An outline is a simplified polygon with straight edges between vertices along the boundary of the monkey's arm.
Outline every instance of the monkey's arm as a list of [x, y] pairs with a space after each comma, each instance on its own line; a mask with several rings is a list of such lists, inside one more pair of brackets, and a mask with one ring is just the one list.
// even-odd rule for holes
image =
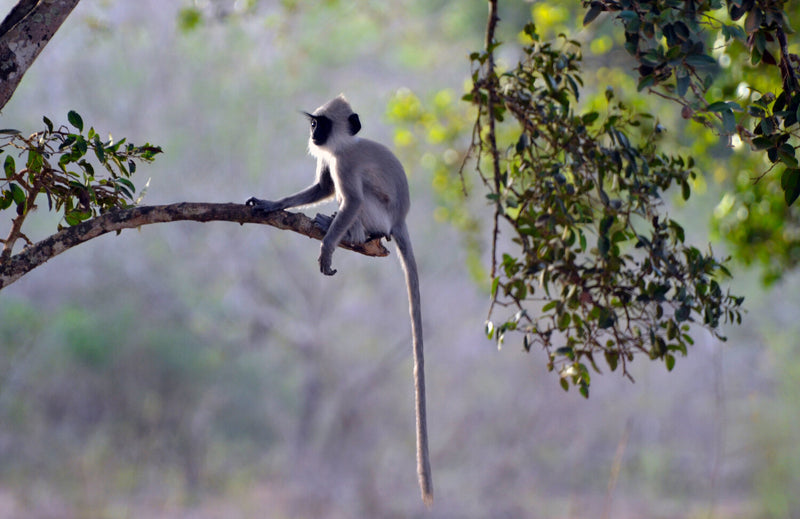
[[337, 271], [331, 268], [332, 258], [333, 252], [356, 219], [363, 203], [363, 197], [359, 190], [354, 190], [344, 195], [340, 206], [323, 239], [319, 259], [320, 269], [323, 274], [328, 275], [334, 275]]
[[318, 181], [311, 186], [295, 194], [280, 199], [276, 201], [263, 200], [255, 197], [251, 197], [244, 203], [264, 212], [271, 212], [301, 206], [313, 204], [331, 197], [335, 192], [333, 183], [329, 171], [326, 167], [318, 176]]

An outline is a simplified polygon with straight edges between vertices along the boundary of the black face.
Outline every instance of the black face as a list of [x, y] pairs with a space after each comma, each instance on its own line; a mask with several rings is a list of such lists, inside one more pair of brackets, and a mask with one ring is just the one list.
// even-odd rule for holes
[[309, 114], [311, 138], [313, 143], [318, 146], [324, 145], [330, 136], [332, 128], [332, 123], [331, 119], [325, 116], [314, 116]]
[[[314, 144], [318, 146], [324, 145], [328, 140], [331, 134], [333, 126], [332, 120], [328, 117], [324, 115], [315, 116], [311, 114], [305, 113], [310, 122], [310, 127], [311, 139]], [[348, 123], [350, 134], [355, 135], [361, 128], [361, 124], [358, 115], [354, 113], [348, 117]]]

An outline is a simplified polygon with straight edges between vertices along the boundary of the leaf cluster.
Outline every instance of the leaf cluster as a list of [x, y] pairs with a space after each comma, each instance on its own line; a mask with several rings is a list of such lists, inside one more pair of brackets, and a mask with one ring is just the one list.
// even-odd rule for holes
[[[771, 169], [777, 166], [783, 167], [780, 184], [787, 205], [793, 204], [800, 195], [800, 165], [797, 155], [798, 139], [800, 135], [800, 83], [798, 77], [800, 58], [790, 52], [787, 35], [793, 33], [783, 0], [689, 0], [593, 0], [583, 2], [587, 9], [583, 25], [589, 24], [604, 12], [614, 12], [625, 30], [625, 50], [638, 62], [639, 90], [646, 89], [682, 105], [682, 115], [708, 126], [718, 127], [723, 135], [736, 135], [754, 150], [765, 153]], [[730, 99], [707, 99], [709, 90], [720, 67], [718, 59], [730, 59], [725, 50], [734, 45], [744, 48], [750, 66], [758, 69], [760, 75], [779, 77], [778, 88], [757, 93], [753, 88], [743, 101], [744, 105]]]
[[[691, 196], [690, 179], [696, 175], [693, 159], [659, 153], [656, 144], [661, 127], [646, 116], [632, 113], [609, 88], [606, 92], [607, 108], [605, 112], [579, 110], [581, 49], [579, 43], [562, 37], [558, 45], [540, 41], [533, 25], [524, 28], [531, 41], [515, 69], [500, 74], [491, 66], [494, 43], [485, 52], [473, 54], [473, 90], [463, 98], [479, 109], [472, 142], [478, 170], [496, 212], [495, 247], [507, 250], [496, 258], [492, 284], [492, 308], [485, 332], [501, 345], [509, 331], [521, 332], [525, 351], [539, 345], [548, 353], [550, 369], [558, 372], [565, 390], [573, 383], [587, 397], [592, 371], [601, 372], [600, 361], [630, 377], [628, 366], [637, 352], [662, 360], [671, 371], [677, 354], [686, 355], [692, 342], [693, 323], [704, 326], [720, 338], [719, 327], [726, 322], [741, 322], [741, 298], [723, 291], [718, 279], [729, 274], [722, 260], [687, 243], [683, 227], [665, 214], [663, 194], [673, 186], [680, 188], [684, 200]], [[510, 229], [510, 244], [498, 243], [500, 230]]]
[[[49, 209], [60, 213], [64, 222], [71, 226], [113, 209], [129, 207], [137, 202], [136, 189], [130, 178], [136, 171], [136, 161], [150, 161], [162, 151], [159, 147], [148, 144], [140, 146], [129, 143], [124, 139], [103, 141], [93, 127], [84, 132], [84, 121], [76, 111], [70, 111], [67, 116], [69, 124], [56, 127], [49, 118], [43, 117], [44, 129], [26, 137], [20, 131], [10, 129], [0, 130], [0, 154], [4, 154], [3, 165], [3, 176], [0, 180], [0, 210], [10, 210], [15, 212], [12, 228], [4, 243], [2, 259], [8, 259], [17, 239], [21, 238], [30, 243], [21, 230], [25, 218], [35, 208], [38, 195], [45, 195]], [[59, 222], [59, 230], [64, 226]]]

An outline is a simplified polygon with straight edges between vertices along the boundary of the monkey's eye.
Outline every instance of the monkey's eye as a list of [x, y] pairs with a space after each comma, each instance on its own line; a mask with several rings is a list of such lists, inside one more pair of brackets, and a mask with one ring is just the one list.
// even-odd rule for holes
[[311, 119], [310, 124], [311, 129], [316, 129], [317, 125], [317, 121], [315, 119]]

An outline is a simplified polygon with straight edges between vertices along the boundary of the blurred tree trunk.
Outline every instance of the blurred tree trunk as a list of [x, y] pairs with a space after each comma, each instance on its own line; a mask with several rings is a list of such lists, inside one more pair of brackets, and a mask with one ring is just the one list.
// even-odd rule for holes
[[12, 9], [0, 25], [0, 109], [2, 109], [11, 98], [25, 73], [80, 0], [20, 0]]

